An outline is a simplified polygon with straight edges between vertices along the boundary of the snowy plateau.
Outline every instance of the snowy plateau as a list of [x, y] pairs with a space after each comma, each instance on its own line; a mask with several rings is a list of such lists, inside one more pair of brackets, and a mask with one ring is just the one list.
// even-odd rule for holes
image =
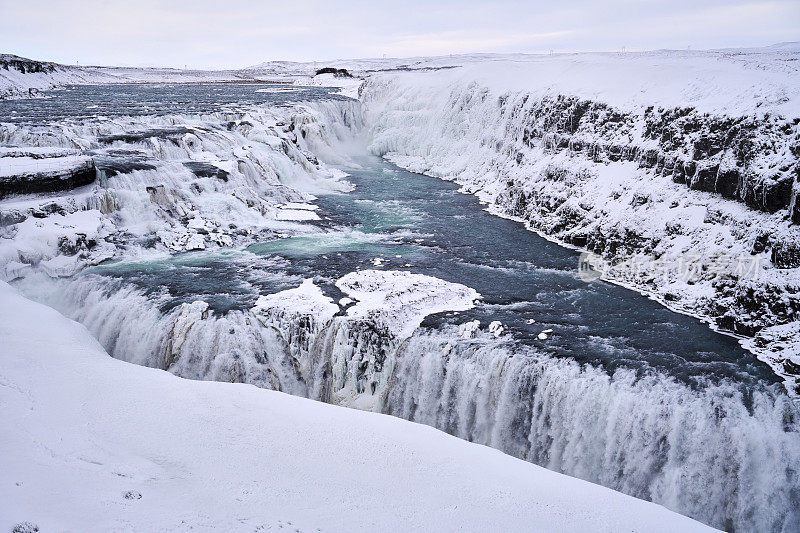
[[[0, 54], [0, 424], [0, 528], [22, 531], [289, 530], [309, 531], [402, 530], [798, 531], [800, 520], [800, 44], [755, 49], [530, 55], [481, 55], [304, 63], [272, 62], [234, 71], [73, 67]], [[716, 331], [662, 319], [680, 346], [689, 346], [709, 377], [683, 372], [690, 362], [658, 353], [662, 366], [637, 367], [635, 350], [617, 354], [617, 333], [587, 335], [605, 355], [634, 362], [616, 367], [553, 352], [570, 342], [566, 327], [585, 328], [575, 308], [557, 319], [534, 313], [537, 297], [498, 303], [479, 280], [526, 269], [565, 285], [558, 298], [578, 308], [584, 291], [575, 254], [574, 271], [529, 261], [435, 263], [450, 250], [444, 237], [429, 231], [437, 214], [402, 202], [395, 190], [364, 197], [364, 183], [389, 188], [414, 173], [455, 183], [458, 192], [476, 196], [490, 217], [508, 219], [562, 247], [591, 253], [604, 281], [591, 282], [594, 297], [626, 299], [633, 290]], [[731, 339], [739, 359], [707, 361], [706, 338]], [[409, 199], [445, 203], [448, 190], [410, 183]], [[692, 268], [656, 270], [635, 265], [688, 263]], [[441, 225], [454, 226], [466, 216], [457, 209]], [[617, 322], [645, 329], [623, 310]]]

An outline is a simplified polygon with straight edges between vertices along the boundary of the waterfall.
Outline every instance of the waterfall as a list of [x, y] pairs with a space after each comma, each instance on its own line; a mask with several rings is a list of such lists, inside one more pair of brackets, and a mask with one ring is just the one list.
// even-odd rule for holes
[[100, 276], [86, 275], [74, 280], [20, 284], [25, 292], [86, 325], [113, 356], [132, 362], [162, 368], [186, 378], [244, 382], [337, 404], [378, 411], [435, 427], [464, 439], [493, 447], [516, 457], [656, 503], [723, 529], [789, 531], [800, 528], [800, 440], [796, 407], [779, 387], [767, 387], [747, 392], [733, 382], [707, 383], [694, 389], [656, 371], [642, 376], [626, 369], [613, 372], [554, 357], [486, 333], [472, 339], [460, 338], [457, 328], [421, 329], [403, 342], [388, 336], [367, 321], [336, 316], [321, 325], [311, 317], [262, 316], [249, 311], [211, 312], [202, 300], [160, 310], [166, 300]]
[[[720, 528], [743, 530], [800, 531], [800, 435], [796, 408], [782, 390], [766, 387], [746, 392], [733, 382], [708, 383], [692, 388], [658, 372], [641, 375], [623, 369], [615, 372], [554, 357], [504, 338], [483, 334], [464, 340], [454, 326], [419, 330], [402, 339], [368, 318], [271, 313], [244, 307], [217, 311], [199, 296], [182, 301], [164, 292], [147, 290], [122, 279], [85, 272], [72, 278], [53, 279], [34, 273], [15, 282], [25, 294], [84, 324], [112, 356], [133, 363], [164, 369], [185, 378], [239, 382], [357, 408], [379, 411], [434, 427], [534, 463], [652, 501]], [[289, 112], [252, 109], [244, 113], [194, 117], [138, 117], [103, 124], [65, 125], [60, 131], [0, 127], [2, 143], [95, 147], [97, 136], [190, 123], [194, 130], [174, 138], [155, 136], [125, 144], [160, 162], [158, 169], [142, 168], [110, 177], [74, 210], [97, 209], [118, 229], [112, 244], [130, 256], [153, 252], [153, 239], [164, 243], [159, 253], [185, 248], [190, 231], [210, 247], [252, 241], [255, 231], [304, 231], [293, 225], [278, 224], [273, 214], [279, 202], [308, 201], [314, 189], [344, 190], [335, 172], [316, 161], [337, 163], [344, 157], [337, 149], [364, 129], [357, 102], [312, 102]], [[415, 141], [407, 131], [420, 133], [428, 123], [412, 114], [410, 129], [377, 137], [379, 153], [389, 153]], [[213, 161], [227, 178], [197, 176], [183, 163]], [[420, 168], [453, 177], [460, 169], [433, 166], [436, 149], [430, 147], [431, 164]], [[208, 127], [208, 121], [233, 124], [230, 128]], [[459, 154], [469, 149], [455, 144], [447, 149]], [[492, 161], [483, 150], [471, 156]]]
[[709, 384], [694, 390], [658, 372], [639, 377], [631, 370], [618, 370], [610, 376], [605, 370], [538, 353], [534, 350], [488, 338], [462, 340], [454, 330], [419, 332], [398, 350], [383, 412], [433, 426], [459, 437], [499, 449], [511, 455], [657, 503], [720, 528], [742, 530], [796, 531], [800, 525], [800, 443], [796, 407], [780, 389], [756, 390], [748, 397], [733, 383]]

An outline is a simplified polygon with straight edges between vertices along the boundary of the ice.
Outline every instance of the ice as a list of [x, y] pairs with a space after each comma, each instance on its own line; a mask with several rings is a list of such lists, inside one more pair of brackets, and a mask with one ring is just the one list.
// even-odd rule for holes
[[475, 320], [459, 325], [459, 334], [463, 339], [468, 339], [476, 337], [480, 327], [480, 321]]
[[499, 321], [494, 321], [489, 324], [488, 329], [491, 334], [495, 337], [499, 337], [503, 334], [504, 330], [503, 324]]

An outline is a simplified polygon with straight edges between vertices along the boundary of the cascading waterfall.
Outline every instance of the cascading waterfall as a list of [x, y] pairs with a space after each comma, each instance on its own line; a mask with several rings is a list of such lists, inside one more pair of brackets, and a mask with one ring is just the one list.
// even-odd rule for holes
[[[419, 330], [407, 339], [397, 339], [367, 320], [355, 320], [339, 315], [323, 323], [310, 316], [260, 314], [246, 308], [214, 312], [204, 300], [177, 302], [171, 295], [149, 292], [121, 280], [90, 273], [49, 282], [31, 275], [16, 282], [23, 292], [84, 324], [112, 356], [131, 362], [164, 369], [186, 378], [241, 382], [343, 405], [376, 410], [438, 428], [465, 439], [495, 447], [511, 455], [648, 500], [725, 529], [787, 531], [800, 530], [800, 442], [796, 408], [782, 391], [765, 388], [746, 394], [733, 383], [722, 382], [693, 389], [659, 373], [638, 376], [622, 369], [610, 375], [604, 370], [553, 357], [509, 341], [485, 335], [463, 340], [453, 326]], [[225, 222], [233, 220], [245, 231], [268, 224], [264, 215], [273, 203], [306, 199], [297, 190], [320, 184], [308, 175], [316, 168], [313, 155], [335, 162], [340, 156], [330, 147], [362, 130], [362, 113], [353, 102], [315, 102], [303, 112], [288, 115], [292, 124], [277, 126], [279, 117], [268, 115], [269, 128], [259, 127], [260, 112], [213, 116], [217, 122], [236, 121], [231, 130], [214, 128], [183, 134], [176, 141], [153, 137], [133, 144], [164, 164], [157, 170], [144, 169], [115, 175], [100, 192], [119, 228], [138, 228], [136, 240], [158, 234], [167, 244], [192, 216], [206, 220], [202, 235], [238, 235]], [[176, 117], [134, 118], [123, 126], [71, 126], [58, 133], [31, 133], [24, 129], [0, 130], [1, 142], [85, 147], [83, 139], [138, 129], [175, 126]], [[218, 154], [221, 161], [238, 160], [227, 182], [212, 177], [197, 180], [181, 162], [202, 159], [201, 154]], [[256, 144], [259, 148], [243, 154], [235, 150], [243, 144]], [[280, 136], [289, 131], [297, 137], [290, 143]], [[132, 237], [120, 244], [137, 251]]]
[[790, 531], [800, 528], [800, 443], [795, 405], [780, 391], [759, 390], [746, 399], [734, 384], [710, 384], [697, 391], [658, 373], [637, 377], [633, 371], [620, 370], [609, 376], [605, 371], [568, 360], [551, 358], [536, 351], [486, 338], [467, 341], [457, 338], [457, 332], [445, 330], [416, 334], [397, 353], [384, 412], [437, 427], [459, 437], [491, 446], [548, 468], [607, 486], [640, 498], [648, 499], [723, 529]]
[[546, 467], [652, 501], [723, 529], [789, 531], [800, 528], [800, 442], [796, 408], [782, 391], [767, 387], [745, 394], [739, 386], [726, 382], [692, 388], [658, 372], [637, 376], [633, 371], [619, 370], [612, 375], [601, 369], [553, 357], [485, 333], [474, 339], [461, 339], [455, 326], [420, 330], [400, 344], [364, 322], [337, 316], [325, 324], [315, 323], [312, 317], [260, 317], [250, 311], [210, 312], [205, 302], [184, 303], [162, 313], [158, 299], [101, 277], [88, 275], [76, 280], [56, 282], [38, 297], [84, 324], [112, 355], [136, 363], [162, 368], [188, 378], [243, 382], [339, 404], [375, 410], [431, 426]]
[[163, 369], [185, 378], [217, 381], [250, 383], [261, 387], [303, 396], [307, 395], [306, 381], [299, 366], [302, 358], [293, 356], [290, 341], [294, 340], [288, 331], [285, 336], [274, 327], [264, 327], [254, 315], [247, 311], [233, 311], [220, 315], [211, 312], [205, 302], [199, 301], [178, 305], [165, 312], [159, 308], [166, 300], [115, 280], [88, 274], [74, 281], [49, 283], [42, 279], [25, 281], [19, 286], [25, 293], [83, 324], [113, 357], [133, 363]]

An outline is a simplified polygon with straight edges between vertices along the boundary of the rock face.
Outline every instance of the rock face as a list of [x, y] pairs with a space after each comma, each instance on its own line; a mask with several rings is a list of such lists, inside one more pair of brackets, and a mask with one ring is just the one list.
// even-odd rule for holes
[[[523, 121], [523, 144], [530, 148], [540, 144], [552, 153], [565, 152], [577, 156], [582, 155], [597, 163], [628, 161], [696, 190], [715, 193], [745, 203], [752, 208], [768, 212], [774, 212], [794, 205], [793, 183], [800, 177], [800, 128], [800, 119], [765, 116], [727, 117], [702, 113], [691, 107], [670, 109], [649, 107], [642, 112], [623, 112], [603, 103], [558, 94], [529, 103], [526, 99], [519, 103], [521, 114], [517, 119]], [[799, 213], [793, 213], [794, 222], [800, 222]]]
[[43, 148], [1, 148], [0, 153], [0, 199], [13, 195], [63, 191], [92, 183], [96, 177], [95, 165], [91, 157], [85, 156], [74, 150]]
[[0, 54], [0, 68], [7, 70], [16, 70], [23, 74], [30, 73], [48, 73], [52, 72], [57, 68], [55, 63], [36, 61], [10, 54]]
[[[371, 151], [410, 170], [456, 181], [467, 192], [477, 194], [496, 213], [521, 218], [530, 228], [599, 255], [611, 264], [607, 277], [645, 291], [679, 309], [703, 316], [720, 328], [751, 337], [763, 329], [800, 320], [800, 209], [798, 177], [800, 173], [800, 118], [727, 103], [717, 107], [671, 107], [655, 97], [637, 96], [636, 104], [614, 105], [603, 100], [550, 91], [507, 90], [444, 74], [410, 76], [400, 74], [370, 77], [361, 94], [371, 125]], [[791, 391], [800, 393], [800, 379], [784, 363], [772, 365]], [[798, 353], [782, 358], [800, 362]], [[771, 365], [776, 358], [763, 356]]]
[[332, 74], [337, 77], [346, 77], [348, 78], [353, 77], [346, 69], [340, 68], [339, 69], [332, 67], [323, 67], [325, 68], [318, 69], [315, 74], [317, 75], [326, 74]]

